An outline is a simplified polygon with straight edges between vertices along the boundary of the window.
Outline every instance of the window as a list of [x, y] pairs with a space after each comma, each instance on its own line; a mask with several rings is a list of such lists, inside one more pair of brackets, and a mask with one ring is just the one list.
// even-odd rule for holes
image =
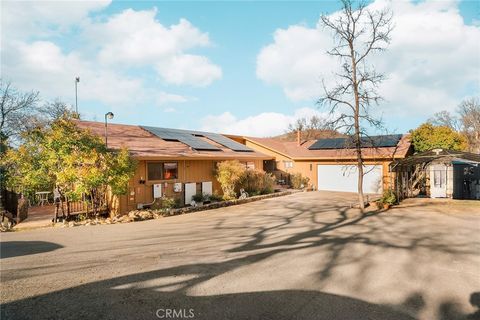
[[178, 164], [175, 162], [172, 162], [168, 163], [164, 163], [163, 176], [163, 178], [167, 180], [172, 179], [177, 179], [178, 177]]
[[250, 161], [246, 162], [242, 162], [240, 163], [246, 166], [244, 167], [248, 170], [254, 170], [255, 168], [255, 163], [253, 161]]
[[284, 161], [284, 165], [286, 169], [289, 168], [293, 168], [293, 162], [291, 161]]
[[162, 180], [162, 172], [163, 174], [162, 163], [160, 162], [148, 162], [147, 165], [147, 176], [148, 180]]
[[147, 176], [148, 180], [163, 180], [178, 179], [178, 163], [174, 162], [147, 162]]

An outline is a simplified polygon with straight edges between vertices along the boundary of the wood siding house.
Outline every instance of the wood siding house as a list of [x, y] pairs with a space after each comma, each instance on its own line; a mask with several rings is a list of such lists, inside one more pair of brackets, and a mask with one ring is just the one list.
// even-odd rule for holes
[[[108, 142], [108, 148], [113, 149], [128, 148], [131, 156], [137, 160], [137, 169], [134, 176], [129, 183], [127, 195], [114, 198], [109, 205], [115, 213], [123, 213], [136, 209], [140, 206], [150, 204], [154, 201], [154, 186], [160, 189], [161, 194], [176, 199], [182, 204], [189, 203], [190, 199], [185, 199], [185, 186], [195, 184], [195, 193], [205, 192], [201, 188], [208, 188], [208, 192], [222, 193], [220, 186], [214, 175], [214, 171], [218, 162], [226, 160], [238, 160], [246, 165], [246, 167], [262, 169], [264, 160], [271, 160], [272, 157], [249, 148], [241, 151], [235, 150], [235, 145], [231, 146], [234, 141], [225, 137], [210, 133], [171, 129], [144, 127], [132, 125], [114, 124], [109, 123], [107, 128]], [[89, 130], [93, 133], [103, 138], [105, 134], [105, 124], [100, 122], [82, 121], [77, 121], [78, 127]], [[175, 136], [163, 139], [159, 137], [164, 132], [173, 132]], [[152, 133], [154, 129], [165, 130], [157, 134]], [[197, 148], [192, 147], [195, 143], [201, 147]], [[207, 137], [207, 136], [213, 137], [217, 142]], [[230, 148], [223, 144], [229, 144]]]
[[[346, 147], [312, 148], [315, 143], [331, 140], [339, 141], [346, 138], [325, 139], [289, 142], [279, 140], [272, 138], [258, 138], [228, 135], [229, 137], [259, 152], [273, 157], [275, 161], [265, 161], [264, 169], [268, 172], [273, 172], [279, 181], [293, 173], [299, 173], [308, 178], [310, 186], [316, 190], [324, 190], [356, 192], [356, 155], [354, 149]], [[380, 146], [365, 145], [362, 149], [363, 156], [368, 173], [365, 176], [366, 182], [363, 190], [368, 193], [379, 193], [383, 190], [392, 186], [393, 182], [393, 174], [389, 169], [389, 165], [392, 161], [405, 158], [413, 152], [408, 135], [399, 135], [395, 141], [394, 145], [384, 146], [380, 144]], [[392, 136], [377, 136], [376, 139]]]

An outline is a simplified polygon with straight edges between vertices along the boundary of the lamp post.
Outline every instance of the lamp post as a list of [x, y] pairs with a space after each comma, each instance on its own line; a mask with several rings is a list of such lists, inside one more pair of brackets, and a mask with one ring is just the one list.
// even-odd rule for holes
[[78, 97], [77, 90], [77, 85], [80, 81], [80, 77], [77, 76], [75, 79], [75, 111], [78, 116], [78, 99], [77, 95]]
[[107, 149], [108, 147], [108, 143], [107, 126], [107, 119], [112, 119], [114, 118], [114, 114], [111, 112], [107, 112], [105, 115], [105, 144]]

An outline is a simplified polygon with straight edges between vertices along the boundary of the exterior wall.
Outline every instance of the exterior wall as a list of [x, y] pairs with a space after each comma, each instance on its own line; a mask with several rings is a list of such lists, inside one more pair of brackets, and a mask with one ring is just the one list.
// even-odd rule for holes
[[[127, 195], [112, 198], [111, 205], [112, 211], [116, 214], [121, 214], [137, 208], [137, 204], [147, 204], [153, 202], [153, 184], [162, 184], [162, 193], [166, 196], [172, 198], [180, 199], [182, 205], [184, 200], [184, 187], [182, 184], [182, 192], [174, 192], [173, 188], [175, 183], [188, 183], [192, 182], [197, 183], [208, 181], [212, 182], [213, 192], [221, 194], [222, 192], [220, 185], [214, 176], [214, 171], [216, 163], [223, 160], [181, 160], [160, 159], [156, 160], [142, 160], [138, 161], [137, 169], [134, 176], [129, 183]], [[149, 181], [147, 175], [147, 162], [177, 162], [178, 166], [177, 173], [178, 177], [177, 179]], [[255, 169], [263, 169], [263, 160], [247, 160], [255, 162]], [[201, 187], [198, 183], [196, 191], [201, 192]]]
[[[350, 165], [357, 165], [355, 160], [342, 161], [312, 160], [293, 160], [285, 155], [264, 147], [248, 140], [243, 141], [249, 147], [264, 154], [274, 157], [277, 165], [277, 169], [276, 173], [278, 179], [278, 174], [284, 173], [289, 174], [296, 173], [300, 173], [301, 175], [309, 178], [309, 185], [315, 189], [318, 189], [317, 165], [322, 164], [337, 165], [341, 164]], [[390, 160], [380, 160], [378, 161], [365, 161], [365, 165], [382, 165], [383, 177], [383, 189], [385, 190], [393, 186], [394, 180], [394, 174], [389, 172], [389, 168]], [[284, 162], [293, 161], [293, 167], [285, 169]]]
[[[317, 165], [356, 165], [356, 162], [352, 161], [295, 161], [293, 168], [289, 169], [291, 173], [299, 173], [309, 178], [310, 179], [309, 183], [314, 189], [318, 189], [318, 178]], [[391, 161], [365, 161], [365, 165], [381, 165], [383, 174], [383, 189], [385, 190], [390, 187], [393, 187], [393, 181], [394, 181], [392, 173], [389, 172], [389, 165]]]

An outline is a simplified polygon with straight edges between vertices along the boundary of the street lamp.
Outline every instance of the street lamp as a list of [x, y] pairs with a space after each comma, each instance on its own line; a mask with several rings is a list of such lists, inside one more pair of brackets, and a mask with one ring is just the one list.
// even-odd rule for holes
[[77, 85], [80, 81], [80, 77], [77, 76], [75, 79], [75, 109], [77, 116], [78, 114], [78, 100], [77, 95], [78, 97], [77, 90]]
[[107, 119], [112, 119], [114, 118], [114, 114], [111, 112], [107, 112], [105, 115], [105, 144], [108, 149], [108, 144], [107, 127]]

